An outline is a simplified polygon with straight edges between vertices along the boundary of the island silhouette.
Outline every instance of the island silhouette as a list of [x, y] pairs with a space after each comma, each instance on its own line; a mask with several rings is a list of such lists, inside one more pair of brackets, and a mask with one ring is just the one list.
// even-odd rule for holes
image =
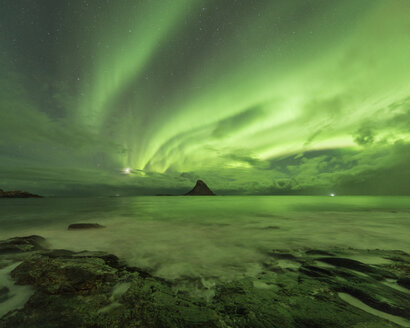
[[207, 186], [205, 182], [201, 180], [197, 180], [196, 184], [192, 190], [185, 194], [183, 195], [192, 196], [215, 196], [215, 193], [211, 191], [209, 187]]

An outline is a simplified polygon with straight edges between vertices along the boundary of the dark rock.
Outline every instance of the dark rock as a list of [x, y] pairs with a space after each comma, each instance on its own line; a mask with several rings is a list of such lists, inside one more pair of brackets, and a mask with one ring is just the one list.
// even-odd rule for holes
[[[13, 279], [20, 285], [32, 285], [35, 289], [35, 293], [25, 305], [23, 309], [13, 311], [0, 318], [0, 327], [39, 327], [175, 327], [225, 327], [222, 322], [222, 316], [204, 303], [199, 304], [195, 299], [181, 298], [162, 280], [148, 275], [142, 276], [143, 270], [128, 270], [128, 266], [119, 266], [117, 256], [101, 252], [74, 252], [63, 250], [43, 250], [27, 256], [11, 273]], [[122, 284], [128, 285], [123, 292], [114, 294], [115, 287]]]
[[8, 288], [4, 286], [0, 286], [0, 303], [1, 303], [6, 300], [7, 300], [9, 291], [9, 288]]
[[325, 258], [319, 258], [318, 260], [335, 266], [339, 266], [365, 273], [371, 273], [375, 272], [375, 269], [359, 261], [354, 260], [346, 258], [331, 257], [327, 257]]
[[192, 190], [185, 194], [185, 195], [196, 196], [213, 196], [215, 195], [209, 188], [202, 180], [197, 180], [196, 184]]
[[324, 258], [319, 258], [318, 261], [319, 261], [337, 266], [346, 268], [364, 273], [372, 275], [375, 279], [381, 280], [384, 278], [396, 278], [396, 276], [390, 272], [381, 268], [377, 268], [363, 263], [362, 262], [346, 258], [332, 257], [328, 257]]
[[260, 229], [267, 230], [277, 230], [281, 228], [278, 226], [267, 226]]
[[89, 229], [93, 229], [104, 228], [105, 226], [95, 223], [76, 223], [78, 224], [73, 224], [69, 225], [68, 230], [74, 230]]
[[22, 191], [3, 191], [1, 188], [0, 191], [0, 198], [42, 198], [42, 196]]
[[404, 277], [406, 278], [401, 278], [397, 280], [397, 283], [402, 286], [410, 290], [410, 278], [408, 277]]
[[297, 260], [297, 256], [296, 258], [293, 254], [281, 252], [281, 251], [274, 250], [268, 253], [269, 255], [278, 259], [296, 260]]
[[4, 241], [0, 241], [0, 254], [15, 253], [34, 251], [45, 249], [47, 244], [44, 238], [36, 235], [24, 237], [17, 237], [9, 239]]
[[54, 249], [54, 250], [43, 252], [42, 255], [47, 256], [51, 258], [59, 258], [57, 257], [64, 258], [72, 258], [76, 253], [72, 251], [61, 249]]
[[305, 253], [309, 255], [319, 255], [328, 256], [332, 256], [335, 255], [326, 251], [321, 250], [317, 250], [311, 249], [313, 250], [307, 250]]
[[10, 290], [6, 287], [0, 287], [0, 296], [1, 296], [8, 293], [9, 291]]
[[117, 270], [107, 265], [104, 260], [97, 258], [76, 258], [72, 259], [62, 258], [52, 258], [41, 257], [25, 261], [12, 271], [12, 276], [19, 285], [32, 285], [36, 287], [44, 293], [52, 294], [69, 293], [75, 293], [85, 295], [100, 292], [105, 288], [109, 288], [111, 282], [115, 281], [116, 273]]
[[[375, 287], [374, 284], [370, 284], [363, 282], [360, 284], [346, 282], [337, 290], [346, 293], [357, 298], [367, 305], [380, 311], [410, 319], [410, 302], [407, 296], [393, 293], [382, 286]], [[387, 298], [383, 296], [390, 296]]]
[[[401, 277], [403, 283], [408, 283], [404, 269], [409, 263], [408, 256], [391, 251], [332, 250], [332, 266], [323, 264], [323, 252], [306, 254], [304, 250], [277, 250], [264, 255], [279, 267], [281, 261], [295, 261], [301, 265], [298, 271], [280, 270], [276, 272], [266, 272], [222, 282], [217, 280], [213, 289], [214, 297], [208, 301], [186, 292], [181, 293], [181, 285], [193, 282], [196, 287], [204, 286], [196, 282], [198, 278], [188, 276], [178, 284], [156, 277], [139, 268], [129, 267], [114, 255], [103, 252], [91, 251], [75, 252], [67, 250], [53, 250], [42, 247], [32, 252], [24, 252], [26, 242], [30, 245], [45, 241], [41, 237], [32, 236], [2, 241], [0, 245], [23, 244], [23, 252], [0, 255], [0, 260], [10, 261], [14, 255], [20, 263], [10, 274], [17, 284], [33, 286], [34, 292], [23, 308], [11, 311], [0, 319], [0, 328], [17, 327], [43, 328], [52, 327], [146, 327], [161, 328], [165, 327], [266, 328], [352, 328], [395, 328], [396, 324], [370, 314], [348, 303], [339, 297], [339, 293], [345, 293], [357, 298], [371, 307], [407, 319], [410, 314], [410, 301], [407, 293], [391, 288], [375, 277], [387, 271]], [[370, 266], [358, 261], [351, 262], [345, 256], [363, 255], [396, 258], [387, 264]], [[0, 286], [0, 301], [10, 293]]]
[[312, 277], [319, 277], [328, 276], [332, 276], [334, 275], [333, 272], [327, 269], [322, 268], [314, 266], [307, 265], [299, 268], [299, 271], [303, 273]]

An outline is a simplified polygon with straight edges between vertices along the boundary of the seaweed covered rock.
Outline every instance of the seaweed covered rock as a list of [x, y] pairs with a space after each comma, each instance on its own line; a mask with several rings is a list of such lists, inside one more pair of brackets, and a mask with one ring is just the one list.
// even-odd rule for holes
[[0, 254], [15, 253], [34, 251], [45, 249], [47, 245], [46, 241], [43, 237], [35, 235], [24, 237], [17, 237], [2, 241], [0, 241]]
[[[11, 272], [11, 276], [18, 285], [31, 285], [35, 291], [23, 308], [11, 311], [0, 319], [0, 327], [40, 327], [150, 327], [223, 327], [220, 315], [205, 304], [196, 304], [198, 300], [182, 297], [164, 280], [154, 277], [140, 269], [129, 267], [114, 255], [102, 252], [74, 252], [67, 250], [49, 250], [42, 248], [35, 252], [27, 248], [27, 252], [19, 253], [17, 265]], [[9, 293], [5, 287], [1, 294], [0, 306]], [[20, 238], [17, 240], [25, 240], [28, 238]]]
[[24, 261], [17, 268], [13, 270], [11, 276], [19, 285], [32, 285], [42, 292], [51, 294], [70, 293], [76, 293], [81, 295], [95, 293], [103, 291], [105, 287], [110, 288], [110, 284], [116, 279], [116, 269], [107, 265], [103, 259], [97, 257], [79, 258], [49, 258], [46, 256], [39, 256]]

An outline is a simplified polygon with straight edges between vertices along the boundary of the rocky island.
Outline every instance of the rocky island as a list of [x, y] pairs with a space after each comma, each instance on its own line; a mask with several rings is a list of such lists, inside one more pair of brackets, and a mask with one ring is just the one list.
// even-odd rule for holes
[[74, 223], [76, 224], [71, 224], [68, 226], [68, 230], [82, 230], [95, 229], [99, 229], [104, 228], [104, 226], [97, 223]]
[[194, 196], [213, 196], [215, 195], [205, 183], [205, 182], [201, 180], [197, 180], [196, 184], [192, 190], [185, 194], [185, 195]]
[[42, 196], [34, 194], [29, 193], [24, 191], [18, 191], [20, 190], [14, 191], [3, 191], [1, 188], [0, 190], [0, 198], [42, 198]]

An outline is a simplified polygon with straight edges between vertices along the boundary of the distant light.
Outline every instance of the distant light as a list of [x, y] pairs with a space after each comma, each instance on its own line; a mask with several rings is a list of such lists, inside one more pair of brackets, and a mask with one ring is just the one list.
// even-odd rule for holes
[[126, 168], [122, 171], [126, 174], [130, 174], [131, 173], [131, 169], [130, 168]]
[[333, 197], [336, 195], [334, 193], [330, 193], [330, 196]]

